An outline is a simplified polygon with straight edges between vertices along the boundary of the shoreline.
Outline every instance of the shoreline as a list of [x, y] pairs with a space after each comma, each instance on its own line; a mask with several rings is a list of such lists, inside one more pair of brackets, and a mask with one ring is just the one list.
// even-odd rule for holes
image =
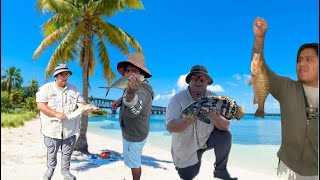
[[[46, 168], [46, 148], [43, 142], [43, 137], [40, 131], [40, 123], [38, 118], [30, 121], [26, 122], [24, 126], [16, 128], [1, 128], [1, 177], [7, 180], [22, 179], [41, 179]], [[112, 158], [108, 159], [95, 159], [86, 155], [74, 153], [71, 162], [71, 171], [79, 180], [92, 179], [100, 180], [105, 179], [118, 180], [131, 179], [131, 170], [125, 166], [122, 159], [122, 144], [121, 140], [88, 132], [87, 136], [89, 147], [89, 152], [97, 156], [103, 151], [107, 151], [111, 152]], [[277, 178], [275, 169], [277, 162], [273, 163], [274, 159], [270, 159], [269, 155], [276, 157], [273, 151], [277, 150], [278, 146], [269, 146], [241, 145], [233, 144], [229, 159], [228, 169], [231, 175], [243, 179], [249, 179], [256, 178], [269, 180]], [[179, 179], [179, 177], [172, 162], [170, 149], [161, 149], [152, 145], [147, 142], [143, 150], [142, 165], [142, 180], [157, 179], [161, 180], [166, 179], [170, 180]], [[214, 159], [213, 150], [205, 152], [200, 171], [194, 180], [207, 179], [212, 179]], [[58, 153], [58, 163], [54, 174], [53, 179], [62, 179], [60, 172], [60, 153]]]

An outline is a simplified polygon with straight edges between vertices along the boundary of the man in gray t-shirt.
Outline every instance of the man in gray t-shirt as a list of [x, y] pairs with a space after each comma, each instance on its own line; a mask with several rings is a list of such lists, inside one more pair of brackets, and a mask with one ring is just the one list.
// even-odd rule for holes
[[191, 69], [185, 80], [189, 85], [187, 89], [180, 92], [173, 96], [167, 108], [165, 122], [167, 130], [172, 133], [172, 144], [171, 149], [173, 161], [180, 177], [180, 178], [189, 180], [194, 178], [199, 173], [202, 155], [206, 150], [213, 149], [216, 157], [214, 176], [221, 179], [233, 180], [238, 178], [231, 178], [227, 170], [227, 164], [230, 151], [232, 138], [231, 134], [228, 130], [231, 123], [222, 116], [220, 116], [220, 112], [218, 109], [212, 108], [208, 117], [211, 121], [210, 125], [195, 118], [194, 119], [183, 117], [182, 118], [181, 111], [197, 100], [200, 97], [209, 95], [214, 93], [207, 90], [207, 86], [212, 84], [213, 80], [208, 73], [207, 69], [203, 66], [195, 65]]

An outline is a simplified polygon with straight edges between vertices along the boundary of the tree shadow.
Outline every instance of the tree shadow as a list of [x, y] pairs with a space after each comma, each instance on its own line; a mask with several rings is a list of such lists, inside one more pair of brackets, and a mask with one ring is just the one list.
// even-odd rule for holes
[[[102, 152], [110, 152], [110, 158], [106, 159], [100, 158], [99, 155], [101, 154], [91, 154], [93, 153], [86, 154], [78, 152], [77, 152], [72, 156], [71, 161], [72, 164], [75, 164], [76, 166], [74, 169], [77, 171], [86, 171], [99, 167], [103, 165], [107, 165], [115, 163], [121, 161], [123, 161], [123, 156], [122, 152], [121, 154], [116, 151], [105, 149], [106, 150], [102, 150]], [[168, 169], [162, 165], [160, 164], [163, 163], [172, 163], [172, 161], [170, 161], [158, 159], [154, 157], [148, 156], [144, 156], [143, 154], [142, 158], [142, 162], [141, 162], [143, 165], [166, 170]], [[80, 165], [76, 165], [77, 164], [82, 164]]]
[[144, 156], [143, 154], [142, 158], [142, 162], [140, 162], [144, 165], [156, 168], [167, 170], [167, 168], [162, 166], [160, 163], [174, 163], [171, 161], [164, 160], [153, 158], [155, 157], [148, 156]]

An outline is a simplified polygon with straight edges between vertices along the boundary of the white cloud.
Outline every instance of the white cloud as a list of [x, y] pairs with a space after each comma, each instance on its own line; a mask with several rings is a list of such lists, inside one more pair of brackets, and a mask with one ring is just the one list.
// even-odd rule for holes
[[[244, 74], [242, 75], [238, 73], [237, 73], [232, 76], [232, 77], [236, 79], [236, 80], [242, 82], [240, 83], [245, 82], [243, 83], [248, 84], [249, 81], [251, 77], [252, 76], [248, 74]], [[231, 85], [230, 82], [229, 85]]]
[[154, 100], [159, 100], [161, 96], [159, 93], [155, 98], [154, 96]]
[[188, 85], [185, 81], [186, 76], [188, 75], [186, 74], [182, 75], [181, 75], [178, 80], [177, 83], [177, 85], [179, 90], [183, 90], [187, 88], [188, 86]]
[[224, 92], [224, 89], [219, 85], [209, 85], [211, 86], [207, 86], [207, 90], [215, 92]]
[[238, 74], [233, 75], [232, 77], [236, 79], [237, 80], [241, 80], [242, 79], [241, 75], [237, 73]]
[[161, 95], [159, 94], [155, 96], [154, 101], [162, 99], [160, 100], [168, 100], [169, 99], [176, 94], [176, 92], [174, 88], [171, 93], [172, 94], [167, 94]]
[[226, 84], [232, 86], [238, 86], [238, 84], [236, 83], [232, 83], [234, 82], [227, 81]]
[[251, 78], [251, 75], [247, 74], [245, 74], [243, 75], [245, 84], [249, 84], [248, 83]]

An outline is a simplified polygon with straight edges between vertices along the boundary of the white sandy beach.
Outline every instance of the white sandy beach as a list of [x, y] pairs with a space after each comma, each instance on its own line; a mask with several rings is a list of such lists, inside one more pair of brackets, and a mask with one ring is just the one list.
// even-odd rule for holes
[[[27, 180], [31, 180], [42, 179], [43, 174], [46, 169], [46, 148], [43, 142], [43, 137], [40, 131], [40, 125], [39, 118], [25, 123], [24, 127], [14, 128], [1, 128], [1, 178], [5, 180], [16, 180], [20, 179]], [[76, 176], [78, 180], [100, 180], [104, 179], [113, 180], [131, 180], [131, 170], [125, 166], [122, 159], [122, 142], [112, 138], [89, 133], [87, 135], [90, 153], [97, 155], [103, 151], [107, 151], [111, 152], [111, 159], [95, 159], [85, 155], [80, 155], [75, 152], [71, 163], [71, 172]], [[276, 154], [279, 146], [250, 145], [233, 145], [229, 159], [229, 170], [231, 174], [237, 177], [241, 180], [248, 180], [252, 179], [267, 180], [277, 179], [276, 172], [277, 159]], [[153, 147], [148, 142], [143, 150], [142, 168], [143, 171], [141, 180], [179, 180], [179, 177], [175, 169], [171, 158], [170, 149], [166, 150]], [[204, 155], [200, 172], [195, 180], [213, 179], [213, 159], [206, 155], [207, 151]], [[58, 164], [52, 180], [63, 180], [62, 175], [60, 173], [60, 155], [58, 158]]]

